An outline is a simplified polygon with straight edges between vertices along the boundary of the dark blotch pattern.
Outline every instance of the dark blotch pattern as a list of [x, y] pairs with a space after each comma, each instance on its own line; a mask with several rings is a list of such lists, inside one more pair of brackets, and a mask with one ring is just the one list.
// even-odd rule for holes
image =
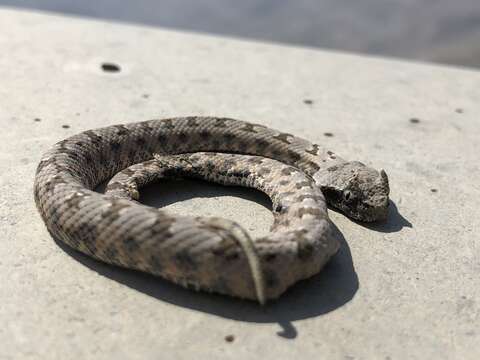
[[197, 118], [195, 117], [188, 117], [187, 120], [187, 125], [192, 127], [196, 127], [199, 126], [198, 121], [197, 123]]
[[311, 258], [313, 254], [314, 248], [313, 244], [305, 237], [305, 235], [307, 231], [305, 230], [298, 230], [300, 231], [295, 231], [294, 234], [296, 238], [297, 244], [297, 255], [300, 260], [305, 261]]
[[176, 264], [180, 267], [187, 270], [194, 270], [197, 266], [193, 258], [188, 251], [189, 250], [183, 250], [179, 252], [178, 252], [175, 257]]
[[182, 142], [184, 142], [188, 139], [188, 135], [186, 133], [182, 132], [177, 135], [179, 140]]
[[317, 144], [315, 144], [313, 145], [311, 150], [307, 149], [305, 151], [310, 154], [315, 156], [318, 155], [319, 147], [319, 145]]
[[202, 130], [199, 135], [202, 140], [208, 140], [211, 136], [210, 132], [206, 130]]
[[291, 143], [288, 139], [289, 137], [293, 137], [294, 136], [288, 133], [280, 133], [279, 135], [273, 136], [273, 138], [278, 140], [286, 144], [291, 144]]
[[118, 151], [119, 150], [121, 145], [120, 144], [119, 142], [111, 142], [110, 145], [111, 150], [114, 152]]
[[309, 162], [308, 162], [304, 165], [305, 171], [308, 175], [312, 176], [315, 173], [320, 170], [320, 166], [316, 163], [312, 161], [311, 161]]
[[283, 169], [282, 168], [281, 174], [285, 176], [288, 176], [294, 173], [299, 171], [299, 170], [293, 167], [287, 167]]
[[166, 129], [171, 130], [175, 128], [175, 125], [173, 124], [173, 120], [169, 119], [166, 119], [162, 121], [162, 127]]
[[114, 127], [118, 135], [122, 137], [127, 136], [129, 134], [129, 130], [123, 125], [115, 125]]
[[304, 187], [308, 187], [311, 188], [312, 186], [311, 182], [307, 181], [301, 181], [303, 182], [299, 182], [295, 184], [295, 187], [298, 189], [300, 189]]
[[264, 261], [268, 262], [272, 262], [276, 259], [277, 255], [274, 253], [267, 253], [269, 254], [265, 254], [263, 258], [264, 260]]
[[214, 126], [217, 127], [227, 127], [227, 123], [226, 125], [227, 119], [225, 118], [218, 118], [214, 120], [216, 121], [215, 122]]
[[111, 207], [110, 207], [101, 215], [105, 218], [107, 218], [112, 222], [118, 219], [120, 215], [119, 214], [120, 211], [125, 208], [129, 207], [130, 205], [124, 202], [119, 202], [118, 200], [114, 199], [113, 199]]
[[260, 152], [264, 151], [268, 146], [268, 142], [266, 140], [260, 139], [255, 142], [255, 146], [257, 151]]
[[254, 125], [252, 124], [247, 124], [240, 129], [242, 131], [253, 133], [257, 133], [258, 132], [254, 129]]
[[277, 275], [271, 270], [269, 269], [264, 272], [264, 276], [265, 284], [267, 288], [274, 288], [277, 286], [278, 282], [278, 278]]
[[136, 145], [139, 145], [137, 146], [141, 147], [145, 146], [146, 142], [146, 139], [142, 137], [138, 137], [135, 141]]
[[314, 246], [309, 242], [305, 239], [302, 239], [298, 241], [298, 251], [297, 255], [300, 260], [304, 261], [312, 257], [313, 252], [314, 250]]
[[76, 192], [69, 198], [65, 201], [68, 205], [70, 208], [74, 208], [79, 209], [79, 206], [82, 200], [84, 199], [85, 195], [84, 193], [80, 192]]
[[266, 167], [262, 167], [262, 168], [258, 170], [258, 174], [259, 176], [263, 176], [269, 174], [271, 171], [272, 170]]
[[236, 135], [231, 133], [226, 133], [222, 135], [223, 139], [227, 142], [230, 142], [234, 140], [236, 137]]

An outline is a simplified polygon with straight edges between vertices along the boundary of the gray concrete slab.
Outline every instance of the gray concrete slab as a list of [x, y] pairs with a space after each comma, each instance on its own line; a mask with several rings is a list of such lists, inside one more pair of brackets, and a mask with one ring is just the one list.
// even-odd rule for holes
[[[2, 9], [0, 13], [0, 160], [1, 168], [0, 225], [3, 236], [0, 245], [0, 359], [100, 359], [223, 358], [304, 359], [476, 359], [480, 357], [479, 308], [479, 233], [480, 73], [470, 71], [251, 42]], [[82, 130], [117, 123], [189, 114], [229, 116], [261, 123], [320, 142], [348, 159], [358, 159], [377, 168], [385, 168], [390, 177], [393, 204], [387, 224], [363, 227], [332, 211], [330, 215], [343, 235], [342, 249], [321, 274], [296, 286], [278, 301], [264, 308], [225, 297], [194, 293], [149, 276], [99, 264], [52, 241], [34, 207], [32, 188], [34, 171], [42, 153], [55, 142]], [[256, 234], [267, 231], [271, 219], [266, 199], [257, 193], [202, 184], [184, 183], [147, 189], [145, 202], [165, 206], [173, 211], [220, 215], [237, 220]], [[101, 62], [115, 62], [122, 71], [108, 74], [100, 69]], [[232, 343], [224, 338], [233, 335]]]

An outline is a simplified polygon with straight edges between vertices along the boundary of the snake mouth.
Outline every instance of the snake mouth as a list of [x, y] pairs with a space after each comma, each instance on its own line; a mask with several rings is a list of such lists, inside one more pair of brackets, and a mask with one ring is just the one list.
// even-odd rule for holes
[[352, 213], [352, 217], [358, 220], [365, 222], [385, 222], [388, 216], [389, 202], [388, 197], [386, 197], [380, 201], [374, 206], [373, 206], [366, 202], [360, 205], [356, 211]]
[[386, 221], [388, 216], [389, 202], [388, 197], [384, 197], [386, 198], [378, 201], [373, 205], [369, 202], [357, 202], [354, 204], [351, 203], [347, 204], [342, 202], [338, 202], [330, 205], [335, 209], [346, 215], [354, 220], [362, 222], [381, 222]]

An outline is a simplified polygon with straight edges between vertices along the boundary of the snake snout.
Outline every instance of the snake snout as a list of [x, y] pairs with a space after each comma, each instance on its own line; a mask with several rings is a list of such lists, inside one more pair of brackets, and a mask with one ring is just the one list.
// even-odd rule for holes
[[359, 212], [359, 220], [364, 221], [370, 222], [375, 221], [385, 221], [388, 215], [389, 199], [387, 195], [376, 196], [375, 198], [365, 202]]

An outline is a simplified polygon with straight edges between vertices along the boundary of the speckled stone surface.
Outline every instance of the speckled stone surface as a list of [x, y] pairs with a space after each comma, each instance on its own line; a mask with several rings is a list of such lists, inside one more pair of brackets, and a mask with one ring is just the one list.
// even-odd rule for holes
[[[196, 35], [155, 29], [0, 9], [0, 120], [4, 126], [0, 135], [1, 192], [0, 224], [3, 235], [0, 244], [0, 359], [84, 359], [233, 358], [244, 359], [253, 354], [264, 359], [301, 357], [305, 359], [476, 359], [480, 356], [479, 307], [479, 221], [480, 73], [465, 70]], [[294, 287], [278, 301], [265, 308], [231, 298], [194, 293], [149, 276], [99, 264], [52, 241], [35, 208], [32, 193], [34, 171], [42, 153], [56, 141], [89, 128], [152, 118], [191, 115], [229, 116], [260, 123], [325, 144], [347, 159], [356, 159], [385, 170], [390, 176], [392, 205], [388, 223], [365, 227], [331, 211], [330, 215], [343, 236], [342, 248], [321, 274]], [[265, 197], [255, 192], [188, 181], [180, 183], [161, 183], [144, 191], [143, 202], [181, 213], [222, 216], [239, 221], [255, 235], [267, 232], [272, 220]]]

